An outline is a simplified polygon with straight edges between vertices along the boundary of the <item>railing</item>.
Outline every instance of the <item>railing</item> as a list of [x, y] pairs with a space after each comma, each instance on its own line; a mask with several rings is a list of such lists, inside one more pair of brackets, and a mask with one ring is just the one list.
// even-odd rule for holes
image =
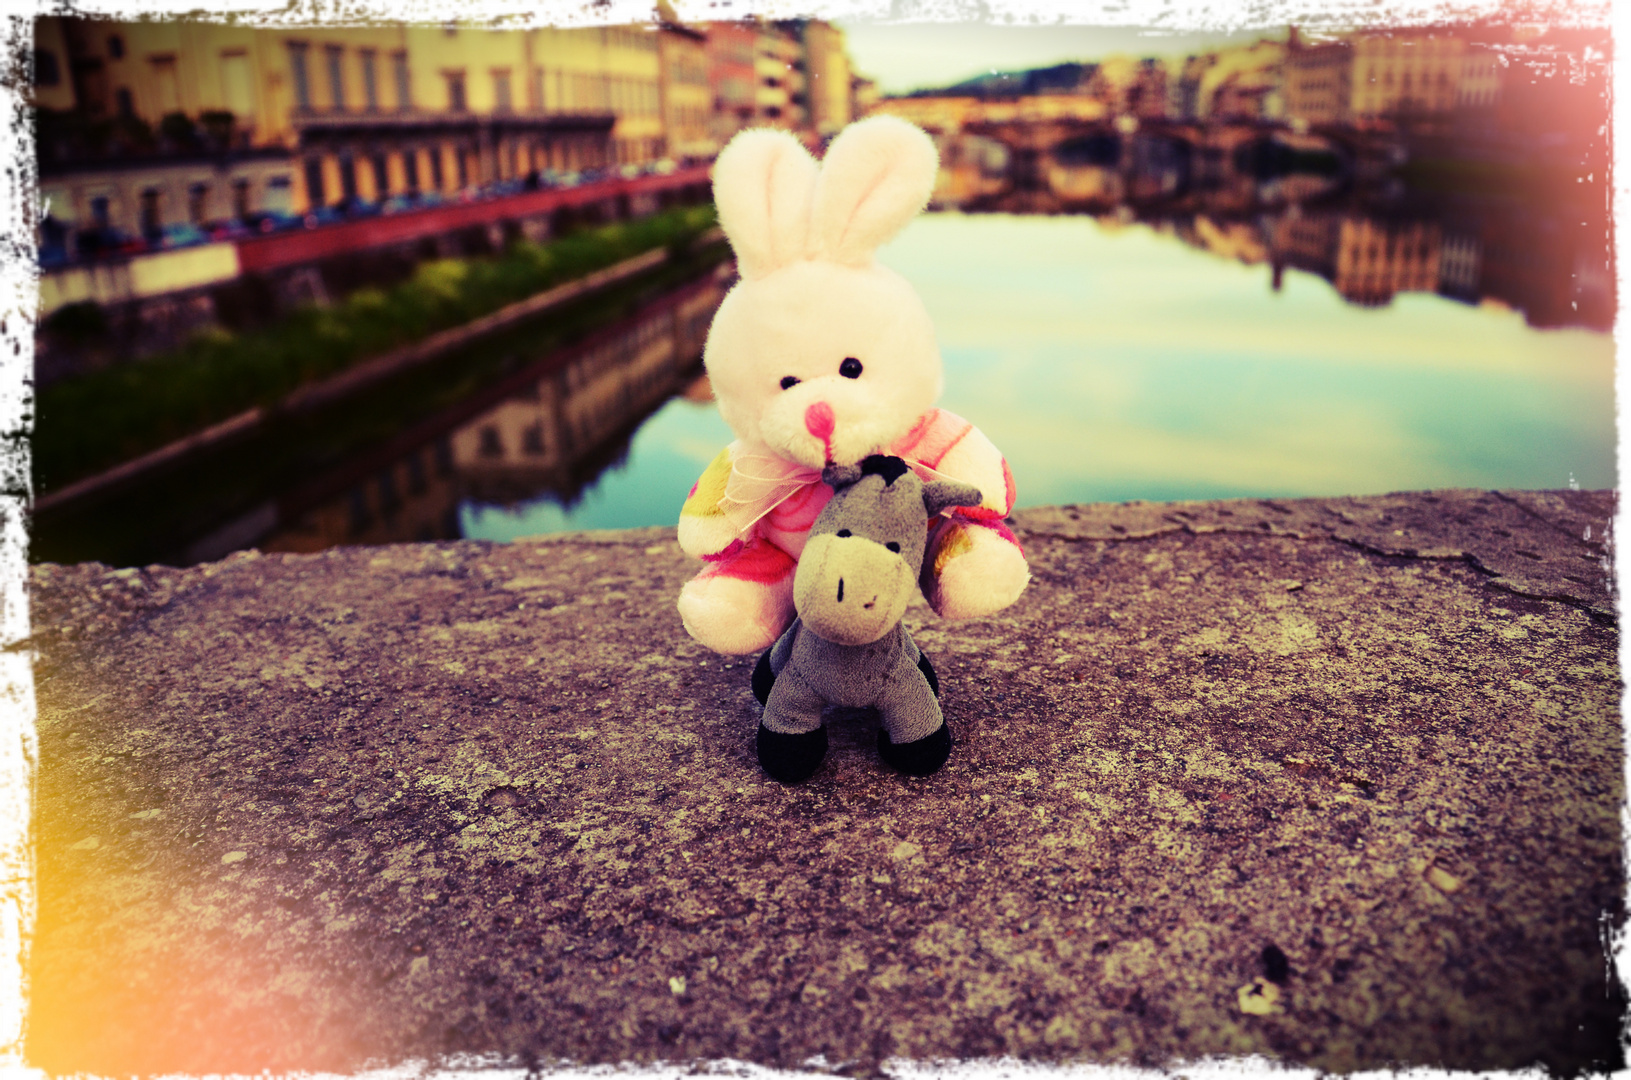
[[654, 197], [708, 182], [708, 165], [680, 169], [670, 174], [601, 180], [569, 188], [547, 189], [410, 210], [309, 228], [297, 228], [225, 242], [92, 260], [46, 271], [41, 276], [41, 316], [67, 304], [82, 301], [113, 304], [218, 284], [248, 273], [267, 272], [376, 248], [410, 243], [466, 229], [547, 216], [563, 209], [573, 210], [617, 200]]
[[575, 209], [625, 197], [656, 195], [707, 182], [708, 166], [698, 166], [661, 176], [605, 180], [570, 188], [538, 190], [494, 199], [439, 206], [356, 220], [316, 229], [292, 231], [247, 238], [236, 244], [242, 273], [272, 270], [390, 245], [402, 244], [473, 227], [548, 215], [560, 209]]

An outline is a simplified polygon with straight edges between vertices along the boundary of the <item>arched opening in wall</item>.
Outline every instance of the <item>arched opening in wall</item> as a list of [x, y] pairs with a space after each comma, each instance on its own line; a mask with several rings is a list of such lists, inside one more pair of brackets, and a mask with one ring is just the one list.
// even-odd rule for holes
[[1115, 133], [1101, 132], [1066, 140], [1055, 147], [1052, 157], [1060, 164], [1066, 166], [1087, 166], [1112, 167], [1120, 163], [1122, 147], [1121, 138]]

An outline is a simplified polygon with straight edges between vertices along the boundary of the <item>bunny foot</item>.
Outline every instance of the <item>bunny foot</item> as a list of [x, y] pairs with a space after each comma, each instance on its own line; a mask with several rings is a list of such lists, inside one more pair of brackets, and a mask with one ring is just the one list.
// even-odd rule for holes
[[925, 559], [923, 583], [925, 596], [938, 614], [945, 618], [962, 619], [986, 616], [1006, 608], [1020, 597], [1030, 577], [1022, 550], [1007, 529], [997, 522], [989, 523], [952, 519], [941, 526], [930, 540], [931, 556]]
[[685, 628], [695, 640], [716, 652], [733, 655], [758, 652], [773, 644], [793, 618], [792, 586], [795, 563], [789, 556], [762, 540], [756, 540], [735, 555], [711, 564], [682, 588], [678, 605]]

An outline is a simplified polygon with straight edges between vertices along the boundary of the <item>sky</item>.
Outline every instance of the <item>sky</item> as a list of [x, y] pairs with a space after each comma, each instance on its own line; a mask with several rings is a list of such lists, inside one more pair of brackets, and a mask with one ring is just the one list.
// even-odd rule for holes
[[1119, 54], [1134, 56], [1181, 56], [1231, 43], [1246, 44], [1268, 35], [1283, 36], [1283, 31], [1188, 33], [1158, 32], [1134, 28], [1075, 25], [1036, 26], [1032, 25], [1007, 26], [976, 22], [901, 23], [839, 19], [855, 71], [875, 80], [885, 94], [903, 93], [914, 89], [944, 86], [993, 71], [1013, 71], [1071, 61], [1096, 60]]

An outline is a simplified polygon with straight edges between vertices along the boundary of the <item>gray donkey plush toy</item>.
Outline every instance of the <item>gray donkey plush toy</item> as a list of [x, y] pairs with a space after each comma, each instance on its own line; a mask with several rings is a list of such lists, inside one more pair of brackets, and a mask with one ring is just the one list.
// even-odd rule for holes
[[921, 574], [929, 519], [951, 506], [978, 506], [982, 494], [971, 485], [945, 480], [922, 482], [901, 458], [872, 455], [857, 466], [828, 466], [822, 477], [836, 492], [814, 523], [798, 564], [793, 589], [797, 618], [757, 664], [752, 689], [765, 708], [756, 739], [760, 764], [771, 777], [786, 784], [806, 780], [823, 761], [828, 745], [821, 714], [827, 706], [875, 710], [880, 714], [879, 751], [884, 761], [907, 775], [929, 775], [948, 759], [952, 741], [938, 702], [938, 682], [929, 663], [900, 622]]

